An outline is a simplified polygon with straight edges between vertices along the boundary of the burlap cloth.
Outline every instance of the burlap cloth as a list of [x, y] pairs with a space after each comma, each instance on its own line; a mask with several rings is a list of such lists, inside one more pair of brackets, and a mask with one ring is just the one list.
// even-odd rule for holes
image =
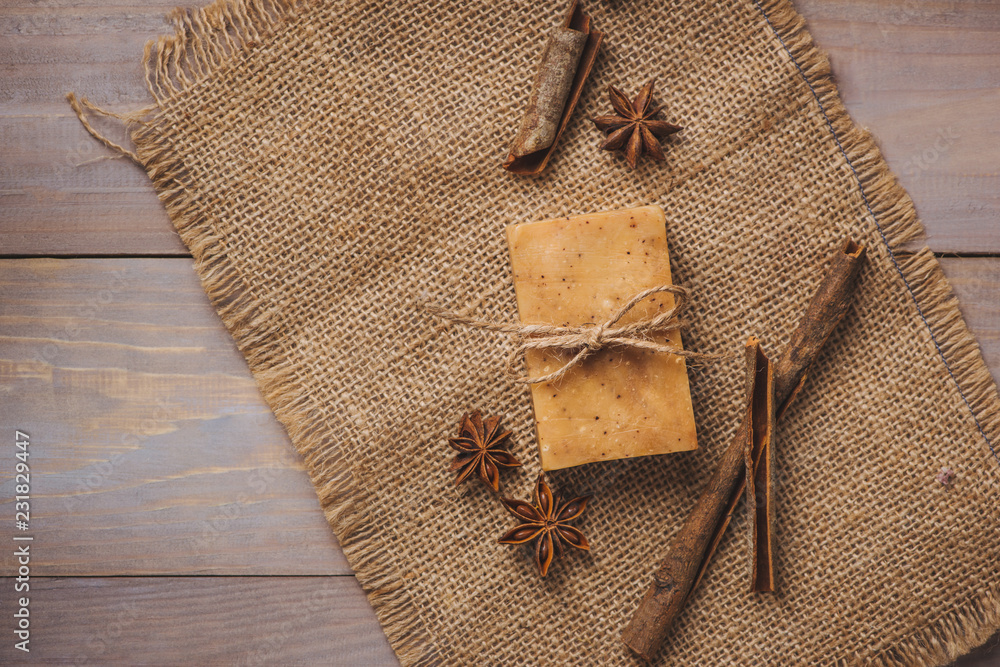
[[[752, 332], [774, 353], [785, 343], [829, 256], [847, 234], [868, 246], [869, 258], [855, 303], [778, 432], [778, 595], [748, 594], [745, 514], [740, 512], [661, 655], [664, 665], [940, 664], [985, 640], [1000, 624], [1000, 462], [989, 444], [1000, 442], [1000, 400], [933, 255], [897, 250], [921, 231], [912, 206], [866, 133], [853, 126], [839, 99], [827, 64], [787, 1], [651, 2], [585, 0], [606, 42], [573, 120], [543, 177], [517, 178], [499, 168], [524, 106], [546, 32], [561, 20], [566, 2], [334, 0], [299, 6], [230, 0], [178, 15], [178, 33], [150, 46], [146, 58], [155, 105], [129, 117], [137, 152], [195, 261], [204, 286], [246, 358], [269, 404], [303, 454], [327, 517], [403, 664], [630, 664], [618, 637], [665, 549], [737, 426], [742, 374], [738, 359], [690, 371], [700, 442], [697, 452], [584, 466], [551, 474], [552, 485], [568, 493], [595, 493], [592, 509], [581, 525], [593, 551], [572, 553], [541, 581], [528, 549], [495, 544], [513, 521], [478, 482], [454, 488], [446, 439], [469, 408], [505, 414], [524, 468], [502, 478], [506, 493], [527, 497], [538, 471], [528, 391], [501, 374], [513, 341], [500, 335], [441, 324], [420, 305], [425, 301], [507, 321], [517, 314], [503, 229], [507, 224], [656, 202], [665, 209], [675, 278], [693, 291], [685, 345], [703, 352], [735, 351]], [[644, 162], [633, 172], [619, 156], [597, 151], [602, 136], [587, 119], [611, 109], [604, 89], [611, 82], [631, 93], [655, 75], [664, 118], [687, 128], [668, 143], [666, 163]], [[934, 480], [943, 465], [956, 471], [950, 488]]]

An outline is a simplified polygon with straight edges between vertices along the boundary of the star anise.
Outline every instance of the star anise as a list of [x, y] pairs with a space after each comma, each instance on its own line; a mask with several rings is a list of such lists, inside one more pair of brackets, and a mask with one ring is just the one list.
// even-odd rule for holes
[[558, 496], [554, 496], [543, 475], [539, 475], [535, 491], [535, 503], [506, 498], [501, 501], [507, 509], [522, 522], [499, 539], [500, 544], [524, 544], [536, 539], [535, 557], [541, 576], [545, 577], [554, 559], [562, 554], [562, 541], [578, 549], [589, 550], [589, 544], [585, 536], [576, 528], [565, 524], [583, 515], [591, 496], [578, 497], [562, 503]]
[[651, 106], [654, 81], [650, 80], [639, 92], [634, 101], [630, 102], [623, 92], [613, 86], [609, 86], [609, 96], [617, 115], [599, 116], [593, 119], [600, 131], [609, 133], [601, 148], [605, 150], [618, 150], [624, 146], [628, 164], [634, 168], [643, 152], [658, 160], [663, 161], [665, 157], [658, 139], [677, 132], [683, 128], [667, 122], [653, 118], [663, 106]]
[[450, 466], [452, 470], [460, 470], [455, 482], [456, 486], [468, 478], [474, 471], [478, 471], [478, 478], [495, 492], [499, 490], [499, 466], [508, 467], [517, 467], [522, 465], [514, 456], [499, 446], [511, 435], [511, 431], [499, 432], [500, 416], [489, 417], [484, 422], [480, 411], [476, 410], [471, 413], [465, 414], [460, 422], [458, 437], [449, 439], [449, 443], [458, 453]]

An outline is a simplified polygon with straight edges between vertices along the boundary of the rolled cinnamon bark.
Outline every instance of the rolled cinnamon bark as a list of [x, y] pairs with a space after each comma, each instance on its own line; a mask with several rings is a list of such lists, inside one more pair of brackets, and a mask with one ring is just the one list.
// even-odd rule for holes
[[583, 13], [577, 0], [572, 0], [564, 24], [552, 33], [543, 52], [535, 77], [527, 108], [518, 132], [511, 146], [510, 153], [502, 165], [506, 170], [523, 175], [538, 174], [544, 169], [562, 133], [567, 125], [594, 63], [604, 34], [592, 29], [589, 16]]
[[554, 143], [566, 103], [588, 35], [568, 28], [560, 28], [550, 35], [542, 56], [522, 123], [510, 151], [511, 158], [516, 159], [547, 148]]

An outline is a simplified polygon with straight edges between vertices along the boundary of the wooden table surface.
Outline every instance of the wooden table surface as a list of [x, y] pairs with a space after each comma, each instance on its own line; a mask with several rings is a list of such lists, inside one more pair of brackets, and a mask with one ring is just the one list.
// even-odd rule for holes
[[[0, 663], [145, 664], [288, 664], [393, 665], [397, 663], [318, 506], [300, 459], [258, 393], [245, 364], [199, 286], [190, 259], [142, 170], [125, 160], [100, 159], [110, 154], [87, 136], [63, 99], [71, 89], [115, 110], [133, 109], [148, 102], [139, 60], [145, 41], [169, 30], [165, 16], [176, 0], [2, 0], [0, 21], [0, 537], [9, 546], [2, 548]], [[873, 129], [890, 164], [916, 201], [932, 249], [938, 254], [995, 378], [1000, 372], [1000, 1], [798, 0], [815, 38], [831, 57], [842, 95], [856, 121]], [[13, 650], [15, 536], [30, 535], [30, 655]], [[28, 532], [14, 530], [15, 429], [30, 435], [31, 513]], [[966, 667], [1000, 664], [1000, 638], [957, 663]]]

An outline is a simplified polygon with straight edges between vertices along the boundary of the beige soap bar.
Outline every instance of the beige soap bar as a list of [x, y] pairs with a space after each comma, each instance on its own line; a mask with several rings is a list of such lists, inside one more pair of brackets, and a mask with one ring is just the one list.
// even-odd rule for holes
[[[685, 360], [677, 355], [618, 347], [599, 350], [554, 382], [531, 385], [542, 469], [554, 470], [591, 462], [691, 450], [698, 446]], [[657, 205], [543, 221], [508, 227], [508, 240], [520, 318], [523, 324], [579, 325], [606, 321], [641, 290], [671, 282], [664, 213]], [[570, 351], [527, 350], [526, 359], [529, 377], [539, 377], [559, 369], [573, 356]], [[622, 319], [622, 324], [648, 318], [673, 306], [673, 295], [660, 293], [647, 298]], [[657, 338], [681, 346], [679, 331]]]

